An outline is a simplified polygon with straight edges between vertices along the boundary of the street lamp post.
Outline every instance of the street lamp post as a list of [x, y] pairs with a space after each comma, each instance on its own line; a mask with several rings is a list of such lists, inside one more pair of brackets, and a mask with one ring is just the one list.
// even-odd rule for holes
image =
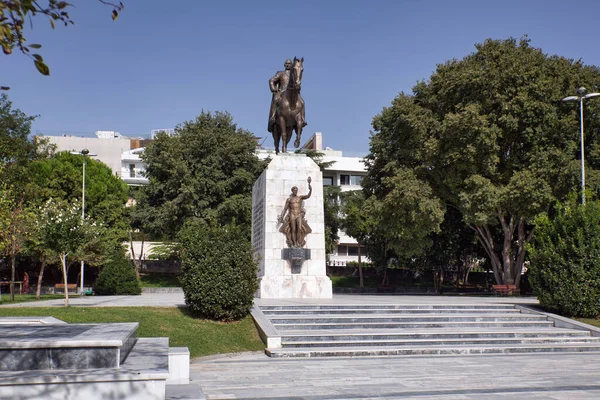
[[[85, 218], [85, 186], [86, 168], [87, 156], [95, 156], [95, 154], [89, 154], [89, 150], [85, 148], [79, 152], [71, 152], [71, 154], [83, 155], [82, 179], [82, 225], [84, 224]], [[84, 272], [85, 262], [81, 259], [80, 282], [80, 294], [84, 296]]]
[[587, 91], [585, 87], [581, 87], [577, 90], [578, 96], [569, 96], [562, 99], [562, 101], [580, 101], [580, 125], [581, 167], [581, 200], [582, 204], [585, 204], [585, 177], [584, 154], [584, 99], [592, 98], [600, 96], [600, 93], [592, 93], [586, 94]]

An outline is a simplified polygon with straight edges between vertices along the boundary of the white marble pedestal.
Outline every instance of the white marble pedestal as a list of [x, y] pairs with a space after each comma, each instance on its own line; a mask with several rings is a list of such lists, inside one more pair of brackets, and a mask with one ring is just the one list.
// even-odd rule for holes
[[[322, 173], [317, 164], [306, 155], [285, 153], [275, 156], [253, 186], [253, 211], [252, 240], [255, 256], [259, 263], [258, 277], [260, 284], [256, 297], [263, 298], [332, 298], [332, 282], [326, 274]], [[305, 200], [303, 206], [306, 212], [306, 219], [313, 232], [306, 236], [305, 248], [310, 249], [311, 259], [303, 262], [300, 272], [293, 275], [290, 263], [282, 258], [282, 250], [287, 247], [285, 235], [279, 231], [278, 216], [282, 211], [294, 185], [298, 187], [298, 195], [308, 195], [307, 177], [312, 179], [312, 196]]]

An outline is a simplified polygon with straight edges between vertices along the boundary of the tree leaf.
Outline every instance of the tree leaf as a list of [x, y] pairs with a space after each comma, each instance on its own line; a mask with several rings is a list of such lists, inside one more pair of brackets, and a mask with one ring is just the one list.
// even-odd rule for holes
[[50, 18], [50, 22], [52, 29], [55, 29], [55, 25], [53, 20], [51, 19]]
[[112, 19], [113, 21], [117, 19], [118, 17], [118, 12], [115, 10], [113, 10], [112, 13]]
[[37, 54], [33, 54], [32, 57], [37, 61], [42, 62], [44, 61], [41, 55]]
[[50, 75], [50, 71], [49, 68], [44, 62], [35, 60], [37, 61], [34, 61], [36, 67], [41, 74], [46, 76]]
[[42, 46], [39, 44], [32, 44], [28, 46], [31, 48], [36, 49], [40, 49]]
[[0, 90], [10, 90], [10, 87], [6, 86], [0, 86]]

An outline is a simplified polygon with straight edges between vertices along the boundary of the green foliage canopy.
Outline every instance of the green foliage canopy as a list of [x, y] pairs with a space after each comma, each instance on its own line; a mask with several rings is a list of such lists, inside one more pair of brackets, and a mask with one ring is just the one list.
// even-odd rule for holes
[[[518, 284], [525, 255], [525, 244], [532, 240], [534, 216], [546, 210], [554, 200], [562, 198], [577, 186], [579, 171], [577, 160], [579, 137], [578, 110], [571, 105], [560, 102], [562, 97], [574, 93], [580, 85], [596, 92], [600, 82], [600, 72], [598, 68], [556, 56], [549, 56], [530, 45], [528, 38], [501, 40], [488, 40], [476, 46], [476, 51], [460, 60], [452, 60], [439, 65], [429, 80], [416, 84], [411, 95], [402, 93], [372, 121], [374, 130], [367, 160], [368, 177], [362, 182], [366, 191], [381, 200], [393, 194], [397, 186], [421, 187], [418, 201], [439, 201], [459, 209], [464, 221], [476, 232], [479, 241], [490, 259], [497, 283]], [[589, 101], [590, 108], [586, 116], [586, 139], [591, 153], [589, 186], [599, 188], [597, 155], [600, 121], [592, 117], [600, 111], [600, 106]], [[435, 231], [442, 219], [425, 218], [423, 222], [413, 219], [426, 230]], [[409, 212], [415, 207], [404, 194], [399, 194], [406, 204], [400, 204], [396, 213]], [[439, 210], [430, 205], [428, 209], [437, 216]]]
[[186, 122], [176, 128], [174, 136], [160, 132], [154, 141], [146, 148], [142, 158], [146, 165], [146, 175], [151, 183], [139, 192], [138, 203], [133, 212], [134, 218], [141, 222], [142, 229], [157, 238], [174, 239], [186, 220], [196, 218], [228, 225], [233, 220], [250, 234], [251, 218], [251, 187], [264, 168], [264, 164], [255, 155], [256, 139], [251, 133], [236, 126], [230, 114], [221, 112], [212, 113], [203, 111], [195, 120]]
[[[86, 164], [85, 213], [94, 220], [102, 223], [103, 227], [119, 242], [125, 239], [128, 226], [125, 206], [128, 199], [128, 187], [120, 178], [112, 174], [112, 170], [105, 164], [97, 160], [87, 157]], [[82, 198], [82, 190], [83, 156], [66, 152], [60, 152], [49, 158], [32, 162], [29, 168], [32, 181], [32, 190], [36, 195], [37, 201], [42, 203], [50, 199], [61, 199], [65, 201]]]
[[600, 227], [600, 203], [596, 201], [588, 202], [584, 205], [577, 204], [574, 195], [573, 198], [564, 203], [557, 203], [551, 215], [543, 214], [535, 218], [536, 234], [529, 248], [530, 258], [529, 276], [532, 287], [542, 306], [564, 315], [594, 318], [600, 314]]
[[228, 321], [240, 319], [248, 314], [255, 292], [258, 288], [257, 271], [257, 263], [253, 255], [253, 250], [245, 232], [237, 226], [232, 224], [223, 226], [214, 225], [210, 226], [200, 219], [186, 224], [185, 228], [181, 230], [179, 238], [182, 248], [182, 270], [181, 281], [186, 303], [192, 312], [199, 316], [211, 319]]

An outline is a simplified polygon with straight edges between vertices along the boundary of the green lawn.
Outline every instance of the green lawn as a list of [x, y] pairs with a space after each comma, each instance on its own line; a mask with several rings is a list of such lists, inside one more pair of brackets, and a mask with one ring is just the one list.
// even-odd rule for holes
[[138, 337], [161, 337], [168, 336], [170, 340], [170, 346], [184, 346], [190, 348], [190, 357], [196, 357], [214, 354], [260, 350], [265, 348], [259, 337], [251, 317], [247, 317], [239, 322], [229, 323], [216, 322], [194, 318], [188, 314], [185, 309], [173, 308], [131, 307], [95, 307], [43, 308], [24, 308], [0, 308], [0, 316], [51, 316], [70, 323], [139, 322]]
[[[15, 301], [12, 303], [16, 303], [29, 302], [36, 301], [35, 294], [27, 294], [19, 295], [17, 292], [14, 297]], [[44, 294], [40, 296], [40, 300], [64, 299], [64, 294]], [[0, 304], [6, 304], [10, 303], [10, 293], [3, 293], [0, 297]], [[69, 294], [69, 299], [79, 297], [79, 295]]]
[[179, 287], [181, 286], [178, 275], [169, 274], [149, 273], [145, 274], [140, 274], [140, 278], [141, 286], [144, 287], [160, 288], [161, 287]]
[[600, 320], [596, 319], [582, 318], [573, 318], [573, 319], [587, 324], [592, 325], [596, 327], [600, 327]]

